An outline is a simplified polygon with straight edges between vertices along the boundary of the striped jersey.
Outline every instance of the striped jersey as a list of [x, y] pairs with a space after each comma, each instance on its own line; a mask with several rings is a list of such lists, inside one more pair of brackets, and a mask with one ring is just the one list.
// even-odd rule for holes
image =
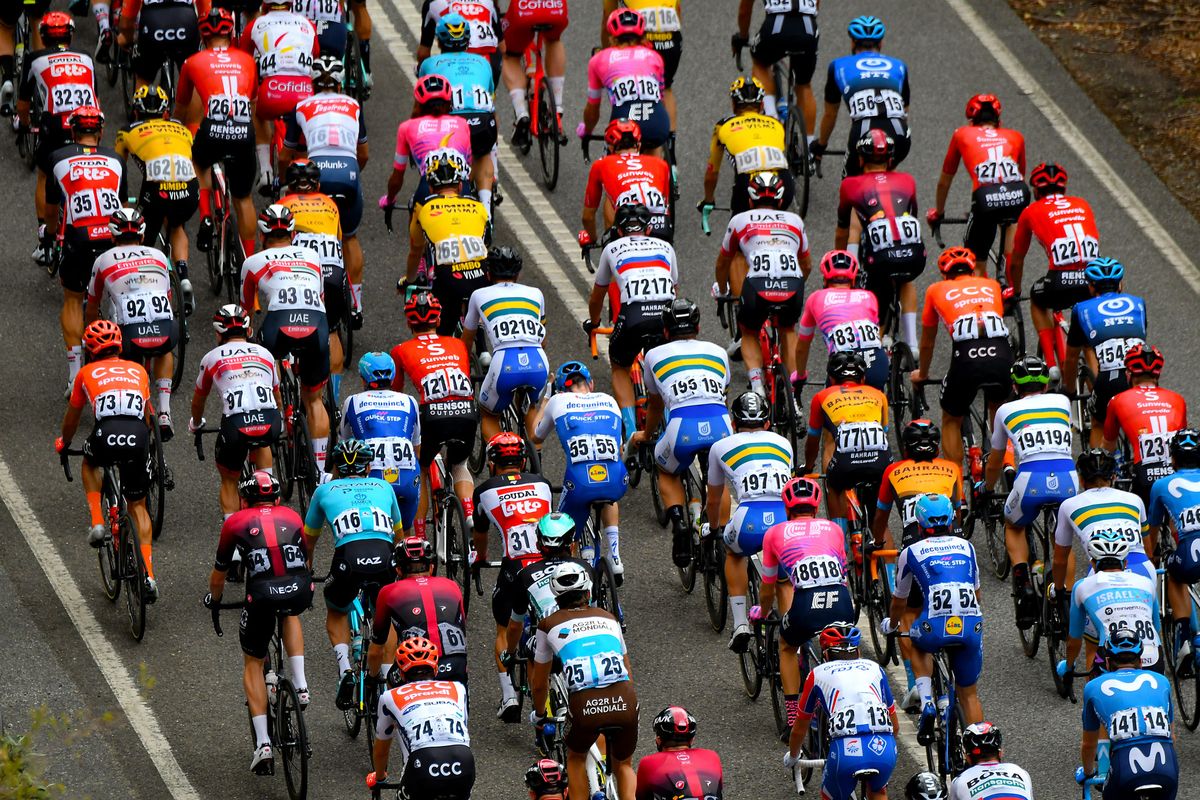
[[611, 614], [599, 608], [585, 607], [572, 609], [559, 609], [538, 624], [534, 660], [540, 664], [548, 664], [557, 659], [561, 666], [570, 693], [605, 687], [631, 679], [625, 664], [626, 646], [619, 623]]
[[786, 438], [769, 431], [749, 431], [734, 434], [719, 441], [711, 447], [709, 454], [709, 485], [719, 485], [722, 478], [729, 484], [734, 503], [765, 499], [778, 500], [783, 487], [791, 477], [793, 458], [792, 447]]
[[1093, 533], [1111, 530], [1119, 532], [1131, 545], [1130, 553], [1146, 554], [1142, 538], [1149, 530], [1145, 508], [1141, 498], [1135, 494], [1110, 487], [1098, 487], [1081, 492], [1063, 502], [1060, 507], [1054, 541], [1058, 546], [1070, 547], [1074, 536], [1085, 546]]
[[139, 245], [128, 246], [118, 245], [100, 254], [95, 260], [87, 293], [88, 301], [94, 307], [100, 306], [103, 317], [121, 325], [172, 320], [170, 268], [166, 255], [156, 248]]
[[613, 240], [603, 250], [595, 276], [595, 285], [607, 286], [615, 282], [619, 288], [621, 306], [631, 303], [663, 302], [674, 299], [678, 275], [676, 255], [672, 245], [657, 238], [646, 236], [629, 236]]
[[998, 407], [994, 423], [991, 444], [993, 449], [1004, 450], [1008, 441], [1012, 441], [1015, 456], [1018, 467], [1025, 462], [1065, 459], [1072, 460], [1072, 437], [1070, 404], [1065, 395], [1054, 393], [1045, 393], [1026, 396], [1006, 403]]
[[729, 222], [721, 248], [721, 254], [731, 258], [739, 251], [744, 255], [747, 263], [747, 277], [754, 279], [802, 278], [798, 259], [809, 257], [809, 242], [801, 216], [790, 211], [773, 209], [751, 209], [734, 215]]
[[279, 385], [279, 377], [274, 357], [264, 346], [241, 339], [228, 342], [209, 351], [201, 362], [195, 385], [196, 391], [206, 395], [215, 388], [221, 397], [224, 416], [276, 408], [274, 391]]
[[540, 289], [511, 282], [504, 282], [481, 288], [472, 293], [464, 323], [465, 330], [475, 330], [482, 325], [489, 344], [493, 351], [518, 346], [541, 345], [545, 335], [544, 325], [546, 308], [543, 294]]
[[718, 404], [724, 409], [726, 390], [729, 384], [730, 372], [729, 362], [724, 348], [714, 343], [696, 340], [677, 340], [653, 348], [645, 354], [644, 371], [647, 392], [660, 395], [668, 412], [685, 407]]

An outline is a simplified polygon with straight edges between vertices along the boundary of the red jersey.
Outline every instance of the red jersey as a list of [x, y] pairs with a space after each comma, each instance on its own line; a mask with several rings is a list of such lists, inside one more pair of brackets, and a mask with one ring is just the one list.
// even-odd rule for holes
[[428, 333], [419, 335], [394, 347], [391, 352], [392, 359], [401, 368], [396, 371], [391, 388], [395, 391], [403, 391], [406, 376], [418, 391], [418, 403], [423, 406], [435, 403], [459, 403], [464, 400], [475, 401], [470, 378], [469, 354], [464, 343], [458, 338]]
[[[904, 215], [915, 216], [918, 212], [915, 181], [912, 176], [906, 173], [886, 171], [860, 174], [843, 179], [840, 189], [837, 222], [839, 228], [849, 228], [852, 212], [856, 213], [863, 225], [865, 235], [870, 222], [877, 219], [893, 220]], [[916, 233], [919, 242], [919, 225]]]
[[1022, 134], [1014, 130], [984, 126], [967, 125], [957, 129], [951, 139], [942, 169], [943, 173], [952, 175], [957, 171], [960, 161], [964, 163], [971, 176], [974, 191], [982, 185], [1001, 184], [1023, 180], [1026, 167], [1025, 143]]
[[214, 567], [222, 571], [229, 569], [235, 551], [240, 552], [247, 569], [247, 586], [261, 579], [279, 578], [307, 572], [302, 520], [295, 510], [282, 505], [246, 507], [226, 518], [221, 530]]
[[53, 47], [27, 55], [20, 78], [19, 99], [32, 102], [35, 94], [40, 99], [44, 115], [59, 117], [63, 128], [67, 127], [69, 113], [80, 106], [98, 105], [95, 88], [95, 67], [92, 57], [84, 52], [63, 47]]
[[623, 153], [606, 156], [592, 163], [589, 171], [584, 200], [585, 207], [594, 209], [599, 207], [601, 201], [605, 195], [614, 206], [639, 203], [648, 207], [652, 213], [667, 214], [667, 199], [669, 190], [670, 166], [661, 158], [633, 153]]
[[197, 94], [204, 109], [203, 117], [212, 123], [246, 125], [251, 123], [251, 100], [257, 93], [257, 67], [254, 58], [248, 53], [239, 49], [223, 47], [202, 50], [188, 57], [180, 69], [177, 97], [177, 107], [186, 108], [192, 99], [193, 90]]
[[107, 358], [84, 365], [77, 374], [72, 385], [69, 403], [72, 408], [81, 409], [90, 405], [97, 421], [108, 417], [131, 417], [145, 420], [147, 413], [153, 414], [149, 390], [149, 377], [144, 367], [134, 362], [116, 358]]
[[1051, 270], [1082, 270], [1088, 262], [1099, 256], [1098, 231], [1090, 205], [1081, 198], [1062, 195], [1051, 195], [1027, 205], [1018, 219], [1013, 248], [1013, 256], [1023, 256], [1028, 252], [1032, 239], [1036, 238], [1045, 250]]
[[467, 651], [465, 613], [461, 591], [455, 582], [445, 577], [412, 576], [403, 578], [387, 585], [380, 590], [376, 602], [376, 610], [371, 641], [382, 646], [386, 641], [393, 627], [401, 640], [415, 636], [425, 636], [434, 644], [440, 657], [465, 655]]
[[61, 206], [62, 222], [66, 227], [85, 234], [89, 240], [99, 242], [113, 238], [108, 226], [109, 217], [122, 206], [122, 201], [126, 196], [126, 182], [122, 159], [109, 148], [72, 144], [55, 151], [59, 158], [52, 166], [45, 194], [46, 202]]
[[714, 750], [689, 748], [682, 750], [657, 752], [642, 758], [638, 764], [635, 800], [675, 800], [679, 798], [699, 798], [720, 800], [723, 795], [723, 771], [719, 755]]
[[1140, 464], [1170, 464], [1170, 442], [1176, 431], [1187, 426], [1186, 400], [1176, 392], [1156, 386], [1142, 386], [1128, 389], [1117, 394], [1109, 403], [1104, 426], [1105, 440], [1115, 441], [1119, 431], [1124, 433], [1130, 444], [1134, 462]]

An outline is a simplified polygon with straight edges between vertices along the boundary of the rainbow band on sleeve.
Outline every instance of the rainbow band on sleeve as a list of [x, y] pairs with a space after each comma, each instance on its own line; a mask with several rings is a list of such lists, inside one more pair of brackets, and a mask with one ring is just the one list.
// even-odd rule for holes
[[654, 374], [657, 381], [662, 382], [674, 374], [681, 371], [696, 369], [704, 370], [712, 373], [724, 380], [727, 376], [727, 366], [720, 357], [713, 355], [695, 354], [668, 356], [654, 366]]
[[790, 466], [791, 458], [786, 449], [774, 443], [762, 442], [754, 442], [741, 445], [730, 450], [722, 456], [723, 463], [731, 470], [736, 470], [748, 461], [759, 460], [771, 460]]

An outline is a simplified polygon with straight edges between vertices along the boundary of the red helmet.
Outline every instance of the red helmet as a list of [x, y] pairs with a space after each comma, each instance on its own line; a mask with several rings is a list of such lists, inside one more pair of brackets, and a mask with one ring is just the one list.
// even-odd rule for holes
[[491, 438], [487, 444], [486, 453], [488, 462], [497, 466], [523, 466], [525, 462], [526, 451], [524, 442], [521, 437], [512, 432], [502, 431]]
[[852, 284], [856, 281], [859, 269], [859, 265], [855, 256], [846, 250], [831, 250], [823, 256], [819, 266], [823, 278], [826, 283], [837, 280], [847, 281]]
[[866, 162], [889, 162], [894, 157], [895, 149], [895, 140], [882, 130], [874, 128], [867, 131], [856, 143], [856, 153]]
[[974, 272], [976, 264], [975, 254], [970, 250], [963, 247], [949, 247], [938, 257], [938, 269], [946, 277], [958, 272]]
[[395, 662], [401, 673], [405, 674], [414, 669], [421, 667], [430, 668], [436, 675], [439, 659], [439, 654], [437, 648], [428, 638], [421, 636], [407, 638], [400, 642], [395, 655]]
[[810, 509], [814, 511], [818, 508], [820, 500], [820, 489], [818, 484], [809, 478], [801, 477], [795, 477], [786, 483], [781, 493], [781, 498], [788, 512], [802, 508]]
[[105, 118], [103, 113], [99, 107], [92, 105], [78, 106], [70, 113], [69, 124], [72, 131], [76, 133], [98, 133], [102, 131]]
[[425, 326], [435, 326], [440, 322], [442, 310], [441, 304], [437, 297], [428, 291], [418, 291], [409, 298], [405, 305], [405, 316], [410, 327]]
[[973, 121], [978, 117], [985, 107], [990, 107], [993, 111], [998, 122], [1000, 117], [1002, 108], [1000, 100], [994, 94], [977, 94], [968, 101], [965, 111], [965, 115], [968, 120]]
[[414, 97], [417, 103], [423, 106], [431, 102], [441, 101], [452, 106], [452, 92], [450, 84], [443, 76], [436, 74], [430, 74], [421, 78], [414, 87]]
[[43, 42], [48, 46], [59, 44], [69, 44], [72, 38], [75, 25], [71, 15], [62, 11], [51, 11], [42, 17], [39, 29]]
[[273, 475], [262, 470], [256, 470], [238, 483], [238, 493], [247, 504], [266, 503], [274, 503], [278, 501], [281, 491], [280, 481]]
[[1060, 192], [1065, 190], [1068, 178], [1067, 172], [1059, 165], [1055, 163], [1040, 163], [1030, 173], [1029, 183], [1035, 190], [1056, 187]]
[[829, 650], [842, 651], [851, 651], [859, 648], [861, 641], [861, 630], [848, 622], [836, 622], [828, 625], [820, 632], [819, 640], [822, 653]]
[[612, 12], [607, 19], [606, 28], [610, 36], [614, 39], [619, 39], [623, 37], [633, 37], [640, 38], [644, 36], [645, 30], [645, 20], [641, 13], [633, 9], [621, 8]]
[[1161, 351], [1155, 346], [1140, 344], [1133, 347], [1126, 352], [1124, 364], [1126, 371], [1135, 376], [1148, 375], [1159, 377], [1165, 365], [1165, 360]]
[[206, 39], [216, 37], [228, 37], [232, 35], [235, 29], [235, 21], [232, 13], [229, 9], [221, 8], [213, 8], [209, 14], [199, 20], [198, 25], [198, 30], [201, 37]]
[[610, 121], [607, 126], [604, 135], [606, 145], [610, 151], [637, 148], [641, 146], [641, 128], [637, 122], [624, 118], [617, 118]]
[[675, 705], [663, 708], [653, 721], [653, 729], [657, 737], [669, 742], [690, 742], [694, 739], [697, 729], [697, 719], [683, 707]]
[[752, 205], [758, 206], [762, 205], [777, 208], [782, 205], [786, 189], [778, 175], [773, 171], [759, 171], [752, 176], [747, 187], [747, 195]]
[[82, 342], [89, 355], [95, 357], [103, 355], [111, 350], [121, 351], [122, 343], [122, 334], [120, 329], [114, 322], [104, 319], [98, 319], [87, 325], [83, 333]]

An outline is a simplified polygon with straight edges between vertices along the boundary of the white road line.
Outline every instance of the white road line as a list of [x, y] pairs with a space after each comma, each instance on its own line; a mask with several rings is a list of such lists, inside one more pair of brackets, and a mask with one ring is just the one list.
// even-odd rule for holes
[[[6, 461], [0, 458], [0, 497], [13, 519], [118, 702], [121, 708], [174, 800], [199, 800], [199, 795], [188, 780], [164, 735], [156, 717], [140, 694], [136, 682], [105, 635], [55, 546], [42, 527], [16, 481]], [[82, 534], [76, 544], [83, 546]]]
[[1088, 140], [1084, 134], [989, 26], [965, 0], [945, 0], [998, 63], [1032, 102], [1081, 161], [1106, 189], [1116, 202], [1144, 232], [1166, 261], [1193, 290], [1200, 294], [1200, 270], [1106, 159]]

